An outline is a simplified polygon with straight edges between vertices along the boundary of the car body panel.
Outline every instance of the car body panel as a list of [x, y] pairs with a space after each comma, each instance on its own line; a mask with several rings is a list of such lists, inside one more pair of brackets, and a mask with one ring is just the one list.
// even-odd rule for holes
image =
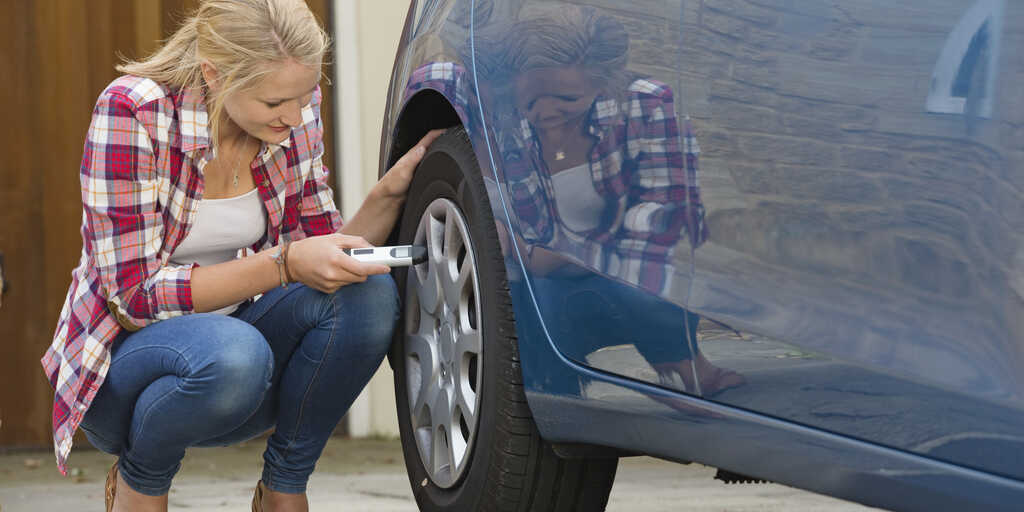
[[[477, 44], [489, 37], [487, 25], [548, 1], [413, 1], [418, 14], [399, 49], [384, 125], [382, 170], [399, 154], [401, 117], [417, 94], [441, 93], [466, 127], [485, 176], [498, 229], [510, 233], [502, 247], [513, 297], [526, 395], [542, 435], [553, 442], [587, 442], [704, 463], [877, 506], [927, 511], [954, 503], [1006, 510], [1023, 498], [1020, 433], [1022, 361], [1018, 236], [1024, 216], [1015, 171], [1021, 169], [1021, 97], [1015, 84], [1024, 64], [1010, 49], [1021, 42], [1022, 7], [992, 0], [910, 1], [893, 7], [879, 0], [862, 0], [843, 9], [808, 1], [699, 2], [688, 0], [584, 3], [621, 24], [630, 36], [632, 79], [625, 89], [673, 91], [672, 111], [682, 141], [689, 133], [701, 141], [697, 153], [680, 144], [682, 157], [699, 156], [700, 202], [688, 201], [684, 223], [707, 222], [708, 236], [688, 228], [674, 243], [669, 285], [658, 290], [618, 267], [586, 263], [585, 241], [536, 240], [537, 222], [516, 198], [556, 195], [535, 178], [558, 159], [556, 151], [531, 164], [514, 98], [515, 74], [504, 73]], [[633, 338], [549, 299], [584, 280], [607, 297], [644, 301], [641, 310], [609, 310], [664, 341], [659, 362], [677, 361], [692, 372], [692, 379], [665, 379]], [[981, 99], [968, 94], [944, 60], [964, 58], [984, 21], [991, 46], [973, 84]], [[575, 259], [583, 274], [539, 276], [534, 260], [538, 246]], [[694, 367], [693, 353], [744, 378], [739, 385], [718, 389]], [[852, 58], [871, 60], [861, 68], [848, 65]]]
[[[580, 396], [565, 393], [527, 392], [531, 409], [545, 438], [555, 442], [588, 443], [644, 453], [679, 462], [692, 461], [885, 509], [915, 511], [956, 510], [1017, 510], [1024, 493], [1022, 482], [915, 455], [757, 414], [596, 371], [560, 358], [550, 347], [534, 346], [530, 356], [543, 359], [544, 366], [524, 361], [524, 378], [543, 383], [569, 371], [583, 383], [587, 392]], [[522, 335], [542, 335], [517, 327]]]
[[[705, 94], [707, 110], [693, 114], [705, 137], [703, 166], [710, 241], [695, 251], [695, 275], [688, 308], [731, 328], [731, 339], [722, 338], [729, 330], [706, 323], [698, 332], [698, 345], [714, 364], [741, 371], [749, 383], [711, 399], [776, 417], [1011, 477], [1023, 478], [1024, 354], [1021, 295], [1013, 283], [1024, 274], [1014, 263], [1019, 240], [1015, 227], [1024, 221], [1012, 184], [1022, 169], [1012, 158], [1022, 145], [1012, 134], [1024, 118], [1012, 80], [1024, 71], [1020, 61], [1001, 51], [1015, 19], [1020, 26], [1021, 7], [998, 1], [862, 2], [842, 8], [814, 2], [764, 1], [731, 10], [707, 6], [682, 25], [691, 49], [719, 37], [737, 41], [736, 54], [715, 63], [687, 59], [690, 71], [713, 85]], [[950, 55], [961, 68], [975, 67], [974, 78], [961, 77], [961, 86], [941, 80]], [[732, 76], [721, 73], [721, 65], [733, 66]], [[946, 103], [936, 101], [946, 86]]]

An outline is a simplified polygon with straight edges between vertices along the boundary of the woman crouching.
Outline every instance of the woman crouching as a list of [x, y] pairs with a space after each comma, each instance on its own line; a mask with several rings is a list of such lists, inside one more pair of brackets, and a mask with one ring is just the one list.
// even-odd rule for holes
[[383, 243], [395, 223], [417, 162], [440, 131], [430, 132], [375, 185], [356, 214], [344, 225], [334, 204], [324, 163], [319, 81], [328, 38], [302, 0], [206, 0], [173, 36], [149, 58], [117, 67], [124, 74], [105, 89], [95, 105], [80, 170], [83, 206], [83, 249], [52, 343], [41, 361], [55, 390], [54, 437], [58, 467], [64, 474], [74, 432], [80, 425], [93, 445], [118, 457], [107, 478], [106, 510], [167, 511], [167, 494], [187, 447], [231, 445], [274, 429], [265, 446], [263, 471], [253, 499], [253, 510], [307, 511], [306, 483], [332, 431], [386, 355], [398, 309], [397, 292], [385, 266], [356, 262], [341, 249]]

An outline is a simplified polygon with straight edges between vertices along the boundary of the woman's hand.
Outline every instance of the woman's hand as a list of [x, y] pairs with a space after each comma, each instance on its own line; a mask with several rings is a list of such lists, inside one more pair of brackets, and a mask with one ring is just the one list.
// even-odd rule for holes
[[342, 249], [372, 247], [363, 237], [337, 234], [309, 237], [292, 243], [289, 251], [287, 263], [289, 272], [294, 280], [325, 293], [332, 293], [343, 286], [365, 281], [369, 275], [389, 273], [390, 268], [385, 265], [363, 263], [344, 253]]
[[416, 168], [431, 143], [444, 133], [445, 129], [436, 129], [429, 132], [409, 151], [398, 160], [381, 178], [377, 186], [381, 195], [385, 197], [396, 198], [404, 198], [407, 192]]

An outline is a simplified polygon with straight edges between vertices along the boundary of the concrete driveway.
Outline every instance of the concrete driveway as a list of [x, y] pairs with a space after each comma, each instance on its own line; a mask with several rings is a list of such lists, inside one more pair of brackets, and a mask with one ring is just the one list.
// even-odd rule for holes
[[[744, 485], [727, 485], [713, 479], [714, 469], [696, 465], [680, 465], [645, 457], [622, 459], [608, 509], [614, 512], [681, 511], [867, 511], [866, 507], [774, 484]], [[410, 512], [417, 511], [404, 470], [399, 443], [393, 440], [356, 440], [335, 438], [328, 445], [307, 489], [312, 511], [344, 510], [386, 512]], [[63, 479], [55, 469], [51, 452], [14, 453], [0, 456], [0, 512], [36, 512], [64, 510], [103, 512], [102, 487], [106, 472], [114, 458], [89, 448], [75, 448], [70, 459], [73, 476]], [[190, 450], [170, 493], [171, 510], [211, 511], [248, 511], [253, 488], [262, 466], [262, 441], [252, 441], [239, 446]]]

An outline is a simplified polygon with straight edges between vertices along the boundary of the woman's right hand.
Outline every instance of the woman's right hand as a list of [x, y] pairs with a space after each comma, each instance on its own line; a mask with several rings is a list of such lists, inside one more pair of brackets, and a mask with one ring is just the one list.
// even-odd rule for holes
[[363, 263], [344, 253], [343, 248], [367, 248], [373, 246], [361, 237], [339, 234], [337, 233], [306, 238], [292, 243], [288, 253], [287, 264], [293, 280], [325, 293], [332, 293], [341, 287], [350, 284], [364, 282], [369, 275], [389, 273], [391, 269], [386, 265]]

